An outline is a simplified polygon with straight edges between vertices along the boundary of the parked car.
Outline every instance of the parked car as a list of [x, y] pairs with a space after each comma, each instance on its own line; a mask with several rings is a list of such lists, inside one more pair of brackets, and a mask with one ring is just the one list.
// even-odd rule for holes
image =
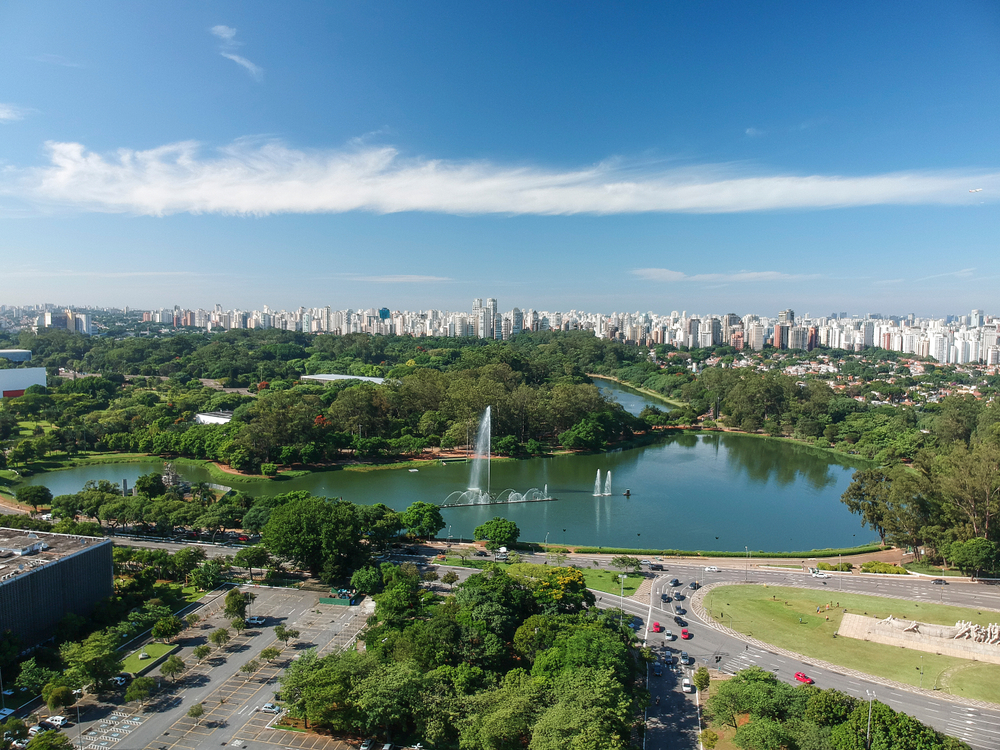
[[487, 557], [489, 556], [487, 552], [483, 550], [478, 550], [474, 552], [474, 556], [481, 557]]
[[246, 534], [242, 534], [237, 537], [237, 541], [242, 542], [248, 542], [250, 541], [250, 537]]
[[29, 737], [33, 737], [40, 732], [47, 729], [40, 724], [36, 724], [28, 728], [28, 733]]
[[690, 678], [685, 677], [682, 682], [682, 691], [685, 693], [694, 693], [694, 687], [692, 682]]
[[683, 666], [693, 662], [686, 651], [682, 651], [680, 655], [680, 662]]
[[796, 680], [805, 684], [813, 684], [814, 680], [809, 677], [805, 674], [801, 672], [797, 672], [793, 675]]
[[683, 628], [681, 632], [681, 638], [684, 640], [688, 640], [692, 638], [692, 635], [687, 628]]
[[265, 618], [261, 616], [253, 616], [246, 619], [247, 625], [259, 626], [265, 624]]
[[654, 663], [653, 668], [653, 672], [655, 676], [661, 676], [662, 672], [662, 670], [659, 663]]
[[659, 622], [654, 622], [652, 628], [654, 633], [658, 633], [662, 631], [663, 629]]
[[673, 658], [674, 658], [672, 653], [667, 653], [662, 656], [662, 660], [665, 665], [673, 665]]
[[264, 713], [277, 714], [281, 713], [281, 708], [276, 705], [272, 703], [265, 703], [259, 710]]
[[50, 725], [56, 727], [63, 727], [68, 723], [68, 719], [66, 717], [59, 715], [55, 716], [49, 716], [45, 721]]
[[664, 637], [666, 641], [673, 641], [674, 637], [671, 631], [670, 630], [666, 630], [664, 634]]
[[111, 678], [111, 680], [116, 686], [123, 687], [128, 683], [129, 679], [127, 675], [122, 674]]
[[375, 740], [371, 739], [365, 739], [362, 743], [359, 750], [374, 750]]
[[392, 743], [388, 743], [383, 744], [381, 750], [393, 750], [394, 747]]
[[716, 566], [708, 566], [704, 568], [705, 572], [720, 572], [720, 569]]

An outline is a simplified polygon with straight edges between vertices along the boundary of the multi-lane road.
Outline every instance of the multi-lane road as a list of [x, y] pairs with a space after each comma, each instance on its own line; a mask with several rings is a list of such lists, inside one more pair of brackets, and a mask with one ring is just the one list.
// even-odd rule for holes
[[[647, 602], [601, 594], [600, 607], [620, 607], [640, 624], [639, 634], [659, 657], [671, 652], [675, 664], [680, 652], [685, 650], [694, 661], [690, 666], [662, 669], [663, 675], [657, 678], [650, 668], [649, 685], [653, 701], [648, 714], [647, 750], [697, 747], [697, 714], [693, 696], [681, 693], [681, 680], [702, 665], [733, 673], [752, 664], [775, 673], [778, 678], [793, 684], [795, 672], [806, 672], [820, 687], [835, 688], [866, 701], [871, 693], [881, 702], [917, 718], [944, 733], [960, 738], [978, 750], [1000, 749], [1000, 710], [973, 706], [947, 697], [905, 690], [875, 678], [864, 679], [834, 670], [817, 667], [807, 659], [800, 660], [752, 645], [703, 622], [692, 610], [688, 584], [752, 580], [771, 585], [801, 586], [831, 592], [844, 591], [992, 609], [1000, 609], [1000, 592], [984, 585], [968, 584], [935, 585], [928, 579], [907, 578], [900, 581], [853, 575], [836, 576], [830, 579], [815, 579], [801, 572], [757, 569], [723, 568], [720, 572], [706, 573], [703, 566], [665, 563], [666, 569], [655, 579]], [[692, 639], [680, 641], [680, 626], [673, 622], [675, 606], [683, 607]], [[676, 639], [669, 642], [652, 628], [655, 621], [672, 631]], [[661, 602], [661, 593], [679, 591], [685, 598], [681, 601]], [[677, 578], [681, 586], [669, 586], [672, 578]]]

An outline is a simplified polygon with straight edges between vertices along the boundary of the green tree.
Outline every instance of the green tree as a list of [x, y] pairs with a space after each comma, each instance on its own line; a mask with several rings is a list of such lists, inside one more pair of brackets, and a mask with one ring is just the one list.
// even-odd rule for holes
[[270, 564], [270, 555], [265, 547], [261, 545], [255, 545], [250, 547], [245, 547], [236, 552], [232, 563], [238, 567], [246, 568], [251, 581], [253, 581], [253, 568], [264, 568]]
[[227, 592], [224, 602], [224, 616], [229, 619], [236, 618], [245, 619], [247, 610], [248, 602], [247, 595], [236, 587]]
[[31, 657], [22, 663], [19, 675], [15, 681], [15, 685], [21, 689], [27, 691], [32, 695], [37, 695], [43, 686], [54, 680], [58, 676], [57, 672], [37, 664], [35, 657]]
[[734, 744], [742, 750], [782, 750], [790, 745], [790, 736], [780, 722], [764, 717], [755, 717], [750, 722], [739, 727], [736, 732], [733, 739]]
[[703, 666], [694, 671], [693, 679], [693, 683], [698, 691], [702, 693], [708, 690], [710, 683], [710, 676], [708, 670]]
[[441, 578], [442, 583], [448, 585], [450, 590], [452, 588], [453, 584], [457, 582], [459, 578], [458, 574], [454, 571], [447, 571]]
[[641, 562], [638, 558], [626, 555], [620, 555], [612, 558], [610, 562], [611, 567], [624, 571], [638, 572], [641, 567]]
[[239, 635], [246, 629], [247, 625], [246, 621], [242, 617], [237, 617], [232, 619], [230, 623], [234, 631]]
[[183, 624], [181, 620], [175, 616], [171, 616], [158, 620], [153, 626], [151, 632], [152, 637], [158, 639], [162, 639], [165, 643], [179, 634], [183, 628]]
[[514, 522], [500, 517], [496, 517], [474, 528], [474, 539], [478, 541], [483, 540], [487, 541], [486, 547], [491, 550], [495, 550], [502, 546], [510, 547], [515, 544], [520, 535], [520, 530]]
[[151, 498], [162, 497], [166, 492], [166, 488], [163, 482], [162, 475], [156, 472], [152, 472], [147, 474], [139, 476], [136, 480], [134, 484], [135, 489], [138, 494]]
[[280, 640], [287, 646], [288, 641], [297, 639], [300, 634], [298, 630], [286, 628], [284, 625], [280, 624], [275, 627], [274, 632], [276, 639]]
[[65, 685], [56, 685], [49, 683], [43, 690], [43, 699], [50, 712], [55, 713], [64, 707], [71, 706], [75, 701], [75, 697], [71, 688]]
[[41, 508], [49, 506], [53, 499], [52, 493], [47, 487], [40, 485], [26, 485], [18, 488], [15, 493], [18, 502], [32, 507], [34, 513], [37, 513]]
[[81, 642], [65, 642], [60, 648], [60, 655], [67, 668], [66, 673], [71, 681], [84, 685], [92, 684], [98, 691], [108, 689], [112, 677], [120, 673], [122, 666], [122, 658], [117, 650], [119, 637], [116, 633], [109, 631], [100, 631], [90, 635]]
[[192, 652], [195, 658], [200, 662], [204, 660], [211, 652], [211, 647], [206, 644], [202, 644], [195, 647]]
[[232, 639], [228, 629], [224, 628], [218, 628], [209, 634], [208, 639], [211, 643], [221, 650]]
[[187, 712], [187, 716], [195, 720], [197, 725], [200, 726], [200, 721], [205, 713], [203, 703], [197, 703], [190, 707]]
[[429, 538], [437, 535], [446, 525], [438, 505], [420, 501], [416, 501], [407, 508], [402, 515], [402, 521], [410, 533], [418, 537]]
[[863, 524], [879, 534], [882, 543], [885, 544], [887, 508], [892, 486], [891, 477], [885, 472], [879, 469], [863, 469], [855, 472], [851, 483], [841, 497], [841, 501], [854, 513], [860, 515]]
[[700, 736], [702, 745], [709, 750], [713, 750], [717, 745], [719, 738], [718, 734], [710, 729], [706, 729], [701, 732]]
[[128, 687], [124, 695], [125, 702], [138, 702], [141, 706], [149, 699], [155, 687], [155, 679], [145, 676], [141, 676], [135, 678]]
[[208, 591], [217, 588], [222, 582], [224, 577], [225, 569], [224, 563], [219, 558], [213, 558], [206, 561], [199, 567], [195, 569], [190, 573], [189, 578], [190, 583], [202, 591]]
[[170, 654], [160, 667], [161, 674], [171, 679], [185, 670], [185, 662], [175, 654]]
[[30, 739], [25, 750], [73, 750], [74, 746], [72, 740], [65, 735], [55, 730], [49, 730], [38, 733]]
[[351, 581], [351, 585], [355, 590], [364, 594], [371, 594], [378, 593], [382, 587], [382, 575], [380, 570], [371, 566], [367, 566], [357, 570], [352, 574]]
[[260, 653], [260, 657], [269, 663], [280, 656], [280, 649], [273, 647], [265, 647]]
[[257, 660], [253, 659], [241, 665], [240, 672], [246, 674], [246, 680], [249, 680], [252, 675], [261, 667]]

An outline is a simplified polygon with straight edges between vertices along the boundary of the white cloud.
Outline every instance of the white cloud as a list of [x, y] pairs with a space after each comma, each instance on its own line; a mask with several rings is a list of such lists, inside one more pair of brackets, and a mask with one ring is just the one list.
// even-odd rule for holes
[[260, 81], [263, 77], [263, 69], [246, 58], [232, 51], [243, 45], [235, 40], [237, 29], [223, 25], [216, 25], [210, 29], [210, 32], [221, 40], [221, 56], [234, 62], [246, 69], [256, 81]]
[[236, 29], [225, 25], [217, 25], [211, 28], [210, 32], [214, 35], [226, 42], [233, 42], [236, 34]]
[[681, 272], [663, 268], [643, 268], [634, 270], [630, 273], [640, 278], [652, 281], [667, 282], [696, 282], [727, 283], [776, 281], [799, 281], [819, 278], [819, 274], [791, 274], [773, 271], [751, 271], [743, 270], [731, 273], [710, 273], [689, 275]]
[[259, 81], [262, 80], [263, 74], [263, 69], [241, 56], [229, 53], [223, 52], [220, 55], [233, 61], [247, 69], [255, 79]]
[[506, 166], [490, 163], [402, 157], [395, 148], [361, 145], [340, 149], [306, 151], [293, 149], [279, 142], [246, 139], [205, 157], [195, 142], [174, 143], [144, 151], [121, 149], [113, 156], [89, 152], [79, 143], [47, 143], [51, 164], [38, 168], [0, 173], [0, 192], [99, 211], [159, 215], [187, 212], [262, 215], [286, 213], [332, 213], [361, 210], [383, 213], [417, 211], [462, 214], [606, 215], [655, 212], [725, 213], [791, 209], [818, 209], [879, 205], [964, 205], [971, 201], [966, 184], [1000, 185], [1000, 173], [944, 171], [902, 172], [863, 176], [748, 174], [725, 164], [673, 170], [624, 165], [614, 160], [574, 170], [554, 170], [530, 166]]
[[23, 119], [25, 115], [31, 112], [32, 110], [12, 104], [0, 103], [0, 123], [16, 121]]
[[33, 269], [5, 270], [5, 278], [21, 278], [25, 279], [42, 278], [105, 278], [116, 279], [121, 278], [154, 277], [158, 278], [171, 277], [191, 277], [197, 275], [193, 272], [187, 271], [96, 271], [61, 269]]
[[765, 131], [752, 127], [745, 129], [745, 134], [749, 137], [757, 137], [765, 135]]
[[444, 282], [453, 281], [448, 277], [444, 277], [424, 275], [398, 274], [394, 275], [358, 276], [353, 280], [377, 283], [425, 283]]

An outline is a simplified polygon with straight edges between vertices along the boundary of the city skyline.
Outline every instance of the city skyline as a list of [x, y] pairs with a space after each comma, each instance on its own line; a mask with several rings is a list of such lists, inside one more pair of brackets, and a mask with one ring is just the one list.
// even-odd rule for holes
[[1000, 12], [992, 3], [913, 4], [903, 17], [890, 8], [771, 6], [762, 11], [744, 6], [595, 8], [572, 14], [553, 4], [387, 4], [377, 9], [305, 3], [293, 9], [181, 2], [167, 11], [105, 0], [86, 7], [8, 3], [0, 19], [0, 250], [7, 303], [24, 305], [55, 297], [80, 306], [198, 304], [207, 297], [234, 308], [252, 297], [283, 307], [335, 298], [354, 308], [384, 298], [403, 308], [462, 307], [485, 286], [504, 298], [546, 299], [552, 309], [894, 309], [931, 317], [986, 306], [996, 285], [1000, 146], [997, 142]]

